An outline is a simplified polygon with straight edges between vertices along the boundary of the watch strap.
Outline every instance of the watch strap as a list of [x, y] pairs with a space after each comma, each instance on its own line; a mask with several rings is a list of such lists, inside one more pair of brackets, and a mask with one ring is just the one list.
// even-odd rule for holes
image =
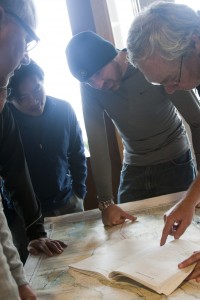
[[103, 211], [108, 207], [113, 204], [114, 204], [114, 202], [111, 198], [110, 200], [104, 201], [100, 201], [98, 202], [98, 206], [100, 211]]

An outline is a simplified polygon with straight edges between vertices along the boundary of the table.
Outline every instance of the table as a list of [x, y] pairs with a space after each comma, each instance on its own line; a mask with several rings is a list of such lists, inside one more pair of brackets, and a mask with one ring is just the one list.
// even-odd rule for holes
[[[159, 241], [163, 225], [163, 213], [177, 201], [184, 193], [178, 193], [167, 195], [139, 201], [121, 204], [121, 208], [138, 217], [137, 221], [133, 223], [128, 221], [121, 225], [110, 227], [104, 227], [101, 218], [101, 214], [97, 209], [74, 214], [50, 218], [45, 218], [45, 225], [49, 235], [54, 239], [60, 239], [67, 243], [68, 245], [63, 254], [48, 259], [44, 254], [36, 257], [30, 255], [25, 265], [25, 269], [29, 282], [37, 293], [39, 300], [100, 300], [137, 300], [162, 300], [166, 299], [173, 300], [192, 300], [200, 299], [200, 284], [193, 281], [183, 283], [180, 287], [169, 296], [160, 295], [137, 283], [130, 285], [125, 285], [117, 283], [112, 283], [93, 277], [82, 274], [68, 268], [68, 265], [90, 256], [99, 247], [105, 243], [112, 244], [120, 240], [131, 238], [157, 239]], [[200, 209], [198, 209], [192, 223], [184, 234], [184, 238], [200, 243]]]

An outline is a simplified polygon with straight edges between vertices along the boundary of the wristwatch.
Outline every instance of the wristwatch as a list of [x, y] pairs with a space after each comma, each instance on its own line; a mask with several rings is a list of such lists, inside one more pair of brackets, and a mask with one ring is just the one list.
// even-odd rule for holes
[[98, 207], [100, 211], [103, 211], [108, 207], [113, 204], [114, 204], [114, 202], [111, 198], [110, 200], [104, 201], [99, 201], [98, 203]]

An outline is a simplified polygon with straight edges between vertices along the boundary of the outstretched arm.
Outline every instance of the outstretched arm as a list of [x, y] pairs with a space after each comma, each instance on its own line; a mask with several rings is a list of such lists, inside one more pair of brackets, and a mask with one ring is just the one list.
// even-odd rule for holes
[[90, 153], [90, 159], [93, 177], [98, 197], [98, 201], [106, 201], [113, 198], [112, 189], [111, 161], [110, 160], [108, 144], [106, 131], [104, 117], [104, 108], [101, 102], [102, 98], [101, 92], [93, 89], [85, 84], [81, 84], [81, 90], [83, 113], [88, 140], [89, 147]]
[[189, 125], [192, 137], [192, 142], [195, 155], [196, 159], [197, 167], [198, 171], [200, 168], [200, 103], [193, 91], [187, 92], [189, 91], [176, 91], [175, 93], [170, 95], [170, 97], [174, 105], [175, 105], [179, 112], [187, 123]]
[[19, 295], [21, 300], [35, 300], [36, 296], [26, 280], [24, 270], [18, 254], [17, 250], [13, 244], [11, 234], [9, 228], [8, 228], [6, 219], [2, 209], [1, 200], [0, 202], [0, 237], [1, 235], [0, 244], [0, 259], [1, 269], [0, 267], [1, 282], [0, 286], [2, 299], [19, 299]]

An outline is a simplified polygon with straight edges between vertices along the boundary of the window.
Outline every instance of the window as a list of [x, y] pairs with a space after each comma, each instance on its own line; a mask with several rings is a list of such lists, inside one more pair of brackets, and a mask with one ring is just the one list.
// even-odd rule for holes
[[139, 4], [137, 0], [136, 1], [130, 0], [107, 0], [107, 4], [111, 23], [114, 38], [116, 47], [120, 49], [122, 49], [126, 47], [126, 39], [127, 41], [128, 30], [133, 20], [134, 16], [139, 10]]
[[[127, 34], [134, 17], [141, 8], [140, 7], [140, 2], [142, 6], [149, 5], [147, 4], [153, 1], [143, 0], [107, 0], [107, 4], [113, 33], [114, 38], [116, 47], [120, 49], [122, 49], [126, 46]], [[187, 5], [196, 10], [200, 9], [200, 7], [198, 1], [194, 0], [175, 0], [176, 3], [182, 3]]]
[[199, 2], [200, 1], [192, 0], [175, 0], [175, 3], [188, 5], [189, 6], [196, 11], [200, 9]]
[[30, 53], [31, 58], [35, 60], [43, 69], [45, 73], [45, 89], [47, 94], [67, 101], [71, 104], [75, 111], [77, 118], [82, 129], [84, 142], [87, 146], [87, 139], [83, 119], [79, 87], [79, 83], [70, 73], [67, 63], [65, 53], [65, 49], [68, 42], [72, 36], [71, 30], [69, 22], [67, 8], [65, 0], [35, 0], [38, 16], [38, 24], [37, 33], [41, 40], [37, 47], [33, 49]]

